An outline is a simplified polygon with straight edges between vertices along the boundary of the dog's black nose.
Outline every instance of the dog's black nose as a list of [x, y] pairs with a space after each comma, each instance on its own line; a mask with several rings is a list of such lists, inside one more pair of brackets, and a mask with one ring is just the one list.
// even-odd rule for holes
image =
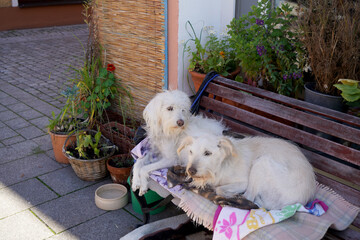
[[194, 175], [198, 172], [197, 171], [194, 167], [190, 167], [188, 170], [189, 175], [193, 176]]
[[177, 124], [180, 128], [181, 127], [184, 125], [184, 121], [182, 119], [178, 119], [180, 120], [177, 120]]

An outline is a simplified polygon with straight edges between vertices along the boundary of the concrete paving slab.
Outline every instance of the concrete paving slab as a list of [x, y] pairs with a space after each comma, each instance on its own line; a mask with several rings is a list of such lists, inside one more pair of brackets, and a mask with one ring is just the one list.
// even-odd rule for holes
[[13, 137], [18, 135], [18, 133], [17, 133], [10, 128], [5, 126], [3, 127], [1, 127], [0, 130], [0, 140], [2, 140]]
[[102, 182], [86, 188], [48, 202], [35, 207], [31, 208], [34, 213], [38, 216], [52, 229], [57, 233], [58, 233], [84, 222], [99, 216], [107, 212], [96, 207], [94, 199], [94, 195], [95, 191], [98, 187], [111, 181], [107, 180]]
[[17, 152], [17, 154], [16, 155], [18, 159], [22, 158], [26, 156], [34, 154], [39, 147], [40, 146], [33, 141], [31, 140], [28, 140], [18, 143], [12, 145], [11, 148], [15, 149]]
[[47, 134], [33, 139], [31, 140], [38, 144], [40, 149], [46, 151], [51, 150], [52, 148], [51, 138], [50, 138], [49, 134]]
[[29, 126], [21, 129], [17, 129], [16, 131], [25, 138], [28, 139], [32, 139], [41, 136], [45, 134], [45, 132], [34, 126]]
[[24, 137], [17, 135], [19, 136], [17, 136], [3, 140], [2, 139], [2, 143], [8, 146], [10, 146], [16, 143], [18, 143], [26, 140], [24, 139], [26, 138], [22, 138]]
[[16, 112], [20, 112], [32, 109], [27, 105], [23, 103], [17, 103], [15, 104], [14, 104], [9, 107], [12, 111]]
[[0, 172], [0, 181], [3, 186], [7, 186], [29, 179], [48, 172], [53, 171], [57, 169], [62, 168], [62, 166], [51, 160], [47, 155], [43, 154], [36, 154], [38, 155], [33, 155], [22, 159], [9, 162], [1, 165]]
[[26, 127], [31, 125], [31, 123], [27, 121], [20, 117], [18, 117], [7, 121], [4, 121], [6, 122], [4, 123], [10, 127], [15, 130], [18, 129]]
[[[8, 110], [5, 106], [1, 105], [0, 106], [0, 112]], [[0, 100], [1, 102], [1, 98]]]
[[[18, 155], [17, 156], [18, 152], [17, 150], [10, 147], [2, 147], [4, 148], [0, 148], [0, 164], [3, 164], [14, 160], [17, 159]], [[0, 169], [2, 166], [3, 165], [0, 165]]]
[[30, 240], [35, 240], [44, 239], [54, 235], [52, 231], [37, 218], [34, 214], [28, 210], [23, 212], [22, 212], [4, 219], [0, 220], [0, 231], [2, 239], [11, 240], [19, 240], [23, 239]]
[[[78, 178], [70, 165], [69, 165], [64, 168], [55, 171], [38, 177], [42, 180], [42, 181], [50, 187], [56, 192], [61, 195], [65, 195], [69, 193], [83, 188], [94, 184], [94, 182], [84, 181]], [[101, 182], [103, 181], [99, 181], [97, 182]], [[61, 181], [58, 180], [61, 179]]]
[[30, 121], [32, 124], [41, 129], [44, 131], [48, 130], [47, 129], [47, 125], [49, 124], [49, 118], [46, 116], [45, 116], [31, 120]]
[[35, 178], [10, 186], [6, 188], [0, 189], [0, 219], [14, 214], [29, 208], [45, 202], [58, 197], [54, 192], [49, 189], [37, 179]]
[[1, 103], [6, 106], [12, 105], [20, 102], [18, 100], [14, 98], [9, 96], [9, 97], [1, 99]]
[[44, 115], [39, 112], [33, 109], [30, 109], [22, 112], [18, 112], [18, 114], [22, 117], [27, 120], [38, 118], [43, 116]]
[[1, 112], [0, 113], [0, 120], [5, 122], [5, 121], [13, 119], [18, 117], [19, 116], [14, 113], [15, 112], [9, 111], [3, 111]]
[[121, 237], [125, 235], [135, 229], [136, 225], [140, 224], [141, 222], [122, 209], [118, 210], [112, 211], [106, 213], [89, 221], [79, 225], [64, 232], [58, 235], [54, 236], [48, 239], [55, 240], [79, 240], [83, 239], [89, 240], [108, 239], [112, 239], [117, 240]]

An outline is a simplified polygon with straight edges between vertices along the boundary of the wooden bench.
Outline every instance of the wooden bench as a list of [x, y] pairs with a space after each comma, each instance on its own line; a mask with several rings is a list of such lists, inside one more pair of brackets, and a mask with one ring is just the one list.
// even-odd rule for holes
[[[290, 140], [298, 145], [314, 167], [317, 179], [321, 183], [330, 187], [352, 204], [360, 207], [360, 118], [325, 108], [254, 87], [221, 77], [216, 77], [207, 87], [205, 91], [209, 97], [203, 96], [200, 102], [200, 112], [209, 117], [221, 120], [233, 131], [243, 134], [279, 137]], [[326, 239], [359, 239], [360, 233], [360, 216], [358, 216], [351, 227], [344, 231], [339, 232], [329, 229]]]
[[[298, 145], [314, 167], [317, 179], [321, 183], [330, 187], [352, 204], [360, 207], [360, 118], [319, 106], [254, 87], [221, 77], [216, 77], [204, 91], [217, 98], [203, 96], [200, 103], [201, 111], [209, 117], [220, 119], [232, 130], [243, 134], [279, 137], [290, 140]], [[340, 232], [330, 231], [326, 236], [334, 236], [346, 239], [360, 239], [360, 216], [358, 216], [351, 227], [345, 231]]]

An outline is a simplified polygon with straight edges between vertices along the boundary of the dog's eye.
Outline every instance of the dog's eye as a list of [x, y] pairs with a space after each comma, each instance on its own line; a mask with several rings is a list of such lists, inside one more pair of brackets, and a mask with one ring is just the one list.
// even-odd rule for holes
[[170, 106], [166, 109], [169, 111], [173, 111], [173, 107], [171, 106]]
[[212, 153], [209, 151], [205, 151], [204, 154], [206, 156], [210, 156]]

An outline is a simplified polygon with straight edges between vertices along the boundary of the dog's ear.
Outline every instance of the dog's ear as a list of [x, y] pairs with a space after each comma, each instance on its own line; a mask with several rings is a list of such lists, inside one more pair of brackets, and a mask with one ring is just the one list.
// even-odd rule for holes
[[234, 150], [234, 146], [231, 141], [227, 138], [224, 137], [219, 140], [219, 142], [218, 147], [224, 150], [227, 157], [228, 156], [235, 156], [236, 154]]
[[180, 155], [180, 152], [187, 146], [193, 143], [193, 137], [189, 136], [188, 136], [182, 140], [178, 149], [177, 150], [177, 154]]
[[149, 102], [143, 111], [143, 117], [146, 123], [146, 125], [147, 129], [156, 130], [158, 130], [161, 124], [160, 111], [162, 103], [160, 98], [159, 95], [157, 95]]

